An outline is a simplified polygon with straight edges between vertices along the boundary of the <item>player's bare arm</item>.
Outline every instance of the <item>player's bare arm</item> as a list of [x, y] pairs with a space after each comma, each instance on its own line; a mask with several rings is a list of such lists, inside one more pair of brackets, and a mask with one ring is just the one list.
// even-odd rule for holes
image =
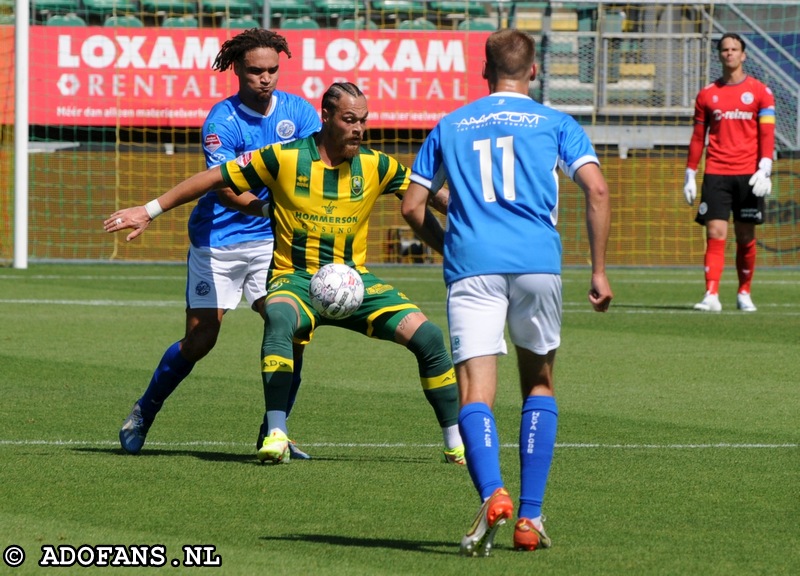
[[449, 189], [443, 187], [434, 194], [430, 194], [428, 200], [428, 205], [440, 213], [446, 216], [449, 200]]
[[208, 191], [225, 186], [220, 167], [218, 166], [196, 174], [185, 180], [145, 206], [137, 206], [116, 211], [103, 222], [105, 232], [116, 232], [126, 229], [134, 229], [126, 238], [126, 241], [131, 241], [143, 232], [154, 218], [162, 212], [165, 212], [199, 198]]
[[227, 208], [234, 209], [250, 216], [261, 217], [267, 216], [266, 211], [269, 205], [269, 202], [262, 200], [251, 192], [246, 192], [238, 194], [229, 188], [217, 190], [217, 196], [221, 204]]
[[401, 212], [409, 225], [422, 240], [438, 253], [443, 253], [444, 233], [440, 223], [428, 208], [429, 190], [415, 182], [411, 182], [403, 197]]
[[606, 312], [614, 296], [605, 272], [605, 254], [610, 230], [611, 214], [609, 193], [607, 184], [598, 165], [591, 163], [580, 167], [575, 175], [575, 180], [584, 192], [586, 200], [586, 222], [589, 239], [592, 264], [592, 272], [591, 285], [588, 296], [589, 300], [595, 311]]

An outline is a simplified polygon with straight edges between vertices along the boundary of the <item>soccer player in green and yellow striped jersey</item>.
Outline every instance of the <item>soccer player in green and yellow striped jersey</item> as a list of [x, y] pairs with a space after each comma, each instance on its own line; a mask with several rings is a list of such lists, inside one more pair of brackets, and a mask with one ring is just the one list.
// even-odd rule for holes
[[304, 270], [313, 275], [322, 265], [332, 262], [344, 263], [365, 273], [369, 214], [382, 194], [401, 194], [408, 186], [408, 169], [392, 157], [381, 152], [358, 146], [353, 156], [329, 166], [320, 156], [326, 152], [317, 147], [316, 138], [312, 136], [286, 144], [275, 144], [222, 166], [222, 174], [237, 190], [245, 191], [265, 183], [271, 189], [273, 197], [270, 212], [277, 240], [273, 263], [273, 278], [295, 270]]
[[[266, 307], [266, 318], [262, 349], [262, 377], [269, 432], [257, 454], [261, 461], [283, 462], [287, 453], [286, 416], [293, 366], [292, 344], [309, 342], [317, 325], [333, 325], [403, 345], [415, 355], [424, 392], [443, 431], [445, 461], [464, 465], [463, 445], [458, 429], [458, 397], [453, 366], [440, 328], [434, 324], [403, 293], [371, 274], [365, 266], [369, 215], [378, 198], [387, 193], [401, 197], [408, 185], [408, 169], [391, 156], [362, 146], [368, 114], [367, 100], [359, 88], [353, 83], [333, 83], [322, 97], [322, 129], [317, 134], [297, 141], [269, 146], [186, 179], [156, 200], [165, 211], [201, 196], [206, 190], [229, 187], [238, 194], [251, 194], [246, 191], [266, 185], [272, 191], [271, 203], [252, 196], [250, 202], [272, 218], [275, 240]], [[350, 317], [337, 320], [323, 318], [311, 307], [307, 288], [314, 272], [327, 262], [341, 262], [357, 269], [365, 284], [364, 302]], [[118, 212], [103, 224], [109, 233], [133, 227], [129, 240], [139, 235], [152, 220], [142, 206]]]

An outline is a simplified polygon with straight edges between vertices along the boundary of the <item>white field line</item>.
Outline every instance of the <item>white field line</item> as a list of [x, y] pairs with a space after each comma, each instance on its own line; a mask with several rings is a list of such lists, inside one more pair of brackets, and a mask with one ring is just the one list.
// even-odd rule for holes
[[[555, 447], [563, 449], [601, 449], [624, 450], [686, 450], [709, 449], [795, 449], [800, 448], [800, 443], [790, 443], [769, 444], [761, 443], [697, 443], [675, 444], [614, 444], [592, 443], [557, 443]], [[0, 439], [0, 446], [119, 446], [118, 441], [108, 440], [91, 441], [69, 440], [18, 440]], [[302, 447], [322, 447], [359, 449], [370, 448], [376, 449], [387, 448], [438, 448], [441, 444], [381, 443], [356, 443], [304, 442]], [[191, 447], [252, 447], [252, 443], [211, 441], [171, 442], [147, 441], [147, 447], [166, 447], [170, 448]], [[501, 444], [501, 448], [518, 449], [518, 444]]]
[[[186, 276], [185, 272], [179, 275], [117, 275], [111, 274], [74, 276], [70, 275], [40, 275], [0, 274], [0, 281], [7, 280], [60, 280], [117, 281], [174, 281], [185, 282]], [[611, 271], [609, 275], [612, 281], [641, 284], [672, 284], [676, 285], [697, 284], [698, 273], [694, 271], [686, 272], [687, 279], [674, 278], [681, 272], [670, 273], [668, 278], [659, 277], [654, 273], [646, 271], [626, 271]], [[391, 274], [381, 271], [380, 276], [393, 282], [400, 281], [407, 281], [431, 283], [444, 283], [440, 273], [432, 277], [406, 276], [396, 277]], [[790, 279], [765, 278], [760, 275], [756, 283], [767, 285], [797, 285], [797, 275], [787, 271]], [[575, 277], [581, 274], [580, 279], [585, 273], [566, 270], [561, 274], [565, 282], [578, 281]], [[584, 275], [588, 278], [588, 272]], [[700, 280], [702, 285], [702, 274]]]
[[71, 306], [119, 307], [167, 307], [176, 306], [185, 307], [185, 300], [66, 300], [44, 299], [0, 299], [0, 304], [29, 305], [48, 305]]
[[[79, 306], [98, 307], [174, 307], [184, 309], [186, 300], [82, 300], [38, 299], [0, 299], [0, 304], [17, 305]], [[698, 315], [692, 308], [690, 303], [686, 303], [684, 308], [677, 304], [666, 307], [636, 303], [625, 303], [615, 307], [612, 303], [612, 312], [619, 314], [660, 314], [664, 315], [681, 314], [689, 314]], [[774, 311], [783, 316], [792, 315], [800, 315], [800, 303], [770, 303], [758, 302], [759, 309], [763, 311]], [[587, 301], [564, 301], [563, 306], [564, 313], [594, 313]], [[441, 305], [444, 301], [433, 301], [417, 300], [416, 304], [423, 308]], [[732, 308], [722, 313], [739, 311]]]

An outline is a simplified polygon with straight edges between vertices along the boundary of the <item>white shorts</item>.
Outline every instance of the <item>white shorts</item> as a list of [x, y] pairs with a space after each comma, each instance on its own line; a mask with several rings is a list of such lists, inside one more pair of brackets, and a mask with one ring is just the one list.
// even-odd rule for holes
[[216, 248], [190, 246], [187, 258], [188, 266], [186, 300], [188, 309], [207, 308], [229, 310], [235, 309], [241, 301], [243, 293], [251, 307], [256, 300], [265, 296], [268, 270], [273, 256], [273, 240], [247, 242]]
[[453, 283], [448, 287], [447, 310], [452, 354], [454, 363], [459, 363], [474, 357], [508, 353], [503, 331], [507, 323], [511, 340], [514, 345], [542, 355], [559, 347], [562, 313], [562, 285], [560, 275], [546, 274], [505, 274], [468, 277]]

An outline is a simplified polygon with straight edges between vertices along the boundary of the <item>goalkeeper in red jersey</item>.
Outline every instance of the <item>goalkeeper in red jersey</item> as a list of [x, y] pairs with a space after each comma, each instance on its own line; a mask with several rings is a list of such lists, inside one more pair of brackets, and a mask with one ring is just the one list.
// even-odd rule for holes
[[723, 72], [719, 79], [700, 90], [696, 98], [693, 132], [689, 147], [684, 192], [687, 203], [693, 204], [697, 191], [695, 177], [704, 147], [706, 156], [701, 198], [695, 221], [706, 227], [705, 277], [706, 293], [702, 301], [694, 306], [694, 310], [718, 312], [722, 309], [719, 297], [719, 285], [724, 265], [728, 222], [732, 212], [736, 242], [736, 263], [738, 278], [737, 308], [748, 313], [756, 311], [750, 292], [756, 256], [755, 226], [764, 222], [764, 197], [771, 193], [771, 175], [774, 146], [775, 113], [773, 92], [765, 85], [747, 74], [743, 68], [746, 57], [744, 40], [737, 34], [727, 33], [716, 43]]

